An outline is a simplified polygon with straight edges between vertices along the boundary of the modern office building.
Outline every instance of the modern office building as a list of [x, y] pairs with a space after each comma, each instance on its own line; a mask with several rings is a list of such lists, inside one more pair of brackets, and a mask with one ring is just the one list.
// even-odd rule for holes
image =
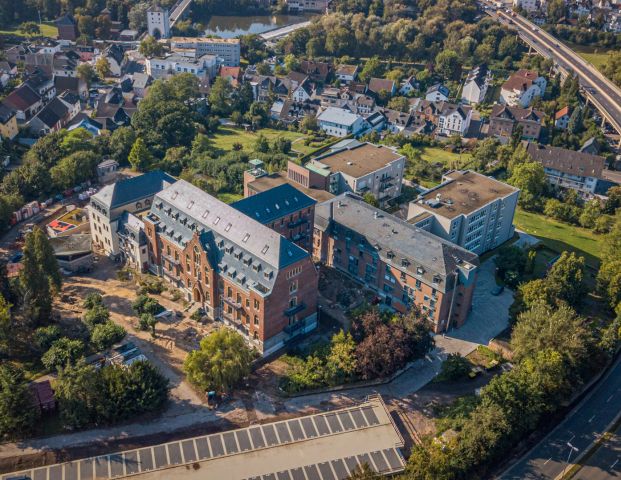
[[196, 58], [205, 55], [213, 55], [222, 59], [223, 65], [231, 67], [238, 67], [240, 64], [240, 40], [233, 38], [229, 39], [205, 37], [173, 37], [170, 41], [173, 51], [177, 49], [184, 50], [194, 50]]

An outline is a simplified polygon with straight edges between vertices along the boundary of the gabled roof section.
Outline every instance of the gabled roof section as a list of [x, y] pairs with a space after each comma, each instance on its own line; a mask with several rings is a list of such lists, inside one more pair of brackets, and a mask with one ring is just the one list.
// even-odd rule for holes
[[8, 106], [14, 109], [23, 111], [26, 110], [41, 100], [41, 97], [31, 88], [27, 85], [24, 84], [12, 92], [5, 98], [4, 103]]
[[231, 206], [239, 211], [265, 225], [277, 219], [291, 214], [302, 209], [315, 205], [316, 201], [295, 188], [289, 184], [284, 184], [279, 186], [243, 199], [233, 203]]
[[103, 188], [91, 198], [106, 206], [110, 210], [139, 200], [155, 194], [170, 185], [176, 182], [175, 178], [161, 171], [157, 170], [127, 179], [108, 185]]
[[52, 101], [45, 106], [37, 115], [36, 118], [48, 127], [52, 128], [57, 125], [60, 121], [64, 119], [68, 112], [68, 107], [56, 96]]
[[187, 233], [179, 224], [185, 216], [188, 222], [196, 223], [196, 231], [204, 230], [213, 232], [214, 236], [222, 238], [223, 244], [246, 251], [261, 261], [266, 263], [275, 269], [281, 269], [302, 259], [308, 257], [308, 253], [273, 230], [267, 227], [233, 207], [208, 194], [199, 188], [183, 180], [179, 180], [174, 184], [167, 187], [156, 195], [151, 208], [151, 213], [169, 223], [174, 219], [171, 228], [179, 230], [182, 241]]

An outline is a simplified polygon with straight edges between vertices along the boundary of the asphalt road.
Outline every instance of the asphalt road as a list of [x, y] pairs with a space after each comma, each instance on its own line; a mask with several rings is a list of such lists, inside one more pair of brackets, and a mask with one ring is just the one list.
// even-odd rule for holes
[[[571, 464], [571, 459], [588, 449], [591, 444], [602, 434], [619, 413], [621, 409], [621, 356], [584, 400], [568, 415], [564, 421], [529, 452], [498, 478], [504, 480], [518, 480], [553, 479], [562, 473], [567, 466], [568, 456]], [[585, 477], [583, 479], [610, 478], [614, 477]], [[602, 454], [604, 464], [610, 458]], [[573, 450], [570, 445], [579, 451]], [[614, 460], [607, 465], [612, 464]]]
[[613, 434], [610, 439], [606, 440], [586, 462], [584, 462], [584, 466], [572, 477], [572, 480], [605, 480], [621, 478], [621, 424]]
[[549, 34], [520, 15], [513, 16], [502, 10], [486, 10], [492, 17], [517, 30], [521, 37], [531, 43], [539, 53], [548, 58], [553, 59], [556, 64], [568, 70], [573, 71], [579, 76], [580, 82], [594, 101], [600, 104], [602, 108], [616, 125], [612, 125], [618, 130], [621, 130], [621, 90], [599, 72], [596, 68], [566, 46], [559, 40]]

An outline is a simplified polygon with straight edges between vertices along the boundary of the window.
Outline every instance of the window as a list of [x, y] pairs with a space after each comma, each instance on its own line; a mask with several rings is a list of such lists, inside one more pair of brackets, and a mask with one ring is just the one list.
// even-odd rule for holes
[[293, 308], [293, 307], [297, 306], [297, 297], [292, 297], [289, 301], [289, 308]]
[[246, 303], [246, 308], [250, 308], [250, 302], [249, 298], [246, 298], [245, 305]]
[[[258, 315], [254, 315], [254, 325], [258, 326], [259, 324], [259, 319]], [[255, 333], [256, 335], [256, 332]]]
[[256, 299], [254, 299], [254, 308], [255, 310], [259, 310], [260, 306], [260, 302]]
[[292, 293], [296, 292], [298, 288], [298, 284], [297, 280], [295, 280], [291, 282], [289, 286], [289, 292]]
[[232, 297], [232, 289], [231, 287], [227, 287], [227, 297], [230, 298]]

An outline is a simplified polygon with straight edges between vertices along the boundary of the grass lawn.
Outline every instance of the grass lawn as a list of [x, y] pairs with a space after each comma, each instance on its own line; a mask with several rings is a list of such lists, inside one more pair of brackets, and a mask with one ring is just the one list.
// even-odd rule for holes
[[239, 143], [243, 146], [243, 151], [249, 152], [254, 149], [254, 144], [260, 133], [263, 134], [270, 142], [280, 136], [291, 140], [292, 144], [296, 140], [304, 136], [304, 135], [298, 132], [292, 132], [267, 128], [254, 132], [227, 126], [221, 126], [216, 134], [210, 136], [215, 148], [225, 151], [233, 151], [233, 143]]
[[[56, 26], [51, 22], [43, 22], [40, 26], [41, 32], [41, 36], [56, 38], [58, 34], [58, 30]], [[26, 37], [19, 29], [19, 26], [14, 26], [16, 27], [0, 30], [0, 34], [21, 36]]]
[[217, 198], [223, 202], [229, 204], [239, 200], [243, 198], [243, 195], [239, 194], [231, 193], [222, 192], [224, 193], [219, 193], [217, 194]]
[[515, 215], [515, 224], [517, 228], [536, 237], [542, 241], [545, 246], [554, 251], [560, 253], [565, 250], [569, 251], [573, 251], [580, 255], [584, 256], [588, 265], [595, 268], [599, 266], [600, 247], [601, 237], [596, 235], [591, 231], [583, 228], [570, 225], [556, 221], [541, 214], [533, 213], [518, 209]]
[[614, 53], [615, 49], [609, 49], [573, 44], [566, 42], [568, 46], [578, 53], [581, 57], [592, 64], [601, 71], [603, 67], [608, 61], [610, 54]]
[[438, 147], [426, 147], [422, 149], [421, 158], [425, 161], [432, 164], [437, 163], [442, 163], [445, 167], [452, 168], [459, 168], [470, 162], [471, 155], [467, 153], [461, 154], [451, 152]]

